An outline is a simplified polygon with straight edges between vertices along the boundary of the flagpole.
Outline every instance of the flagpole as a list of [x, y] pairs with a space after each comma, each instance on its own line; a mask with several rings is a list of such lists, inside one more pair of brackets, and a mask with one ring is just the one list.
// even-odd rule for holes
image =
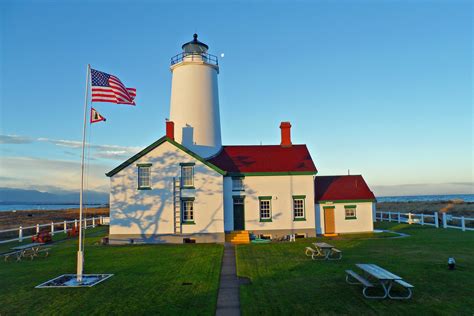
[[82, 227], [83, 209], [83, 200], [84, 178], [84, 172], [85, 150], [86, 131], [87, 121], [88, 95], [89, 93], [90, 71], [90, 64], [88, 64], [87, 67], [86, 88], [85, 91], [84, 114], [83, 131], [82, 148], [81, 169], [81, 177], [80, 198], [79, 221], [79, 237], [77, 257], [77, 282], [82, 283], [84, 258], [83, 253]]

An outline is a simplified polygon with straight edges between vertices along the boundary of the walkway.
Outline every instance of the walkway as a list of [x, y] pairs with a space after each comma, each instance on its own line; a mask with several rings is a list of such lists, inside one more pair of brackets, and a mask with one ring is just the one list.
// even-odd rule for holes
[[225, 243], [224, 254], [221, 267], [220, 280], [216, 312], [216, 316], [227, 315], [240, 315], [239, 288], [239, 279], [236, 274], [235, 246], [229, 243]]

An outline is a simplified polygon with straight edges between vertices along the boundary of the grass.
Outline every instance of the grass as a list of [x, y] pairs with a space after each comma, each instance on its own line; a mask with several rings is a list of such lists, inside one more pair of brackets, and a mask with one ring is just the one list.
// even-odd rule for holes
[[[94, 315], [117, 314], [142, 315], [149, 314], [174, 314], [209, 315], [215, 312], [223, 246], [209, 244], [187, 245], [144, 245], [122, 246], [98, 246], [97, 242], [108, 233], [105, 227], [88, 230], [86, 236], [85, 273], [113, 273], [113, 277], [92, 288], [64, 289], [34, 289], [38, 284], [65, 273], [75, 273], [75, 262], [77, 239], [53, 244], [50, 258], [38, 258], [32, 261], [27, 260], [17, 263], [0, 261], [0, 315], [29, 314], [39, 315], [64, 314], [90, 314]], [[192, 285], [182, 285], [189, 282]]]
[[[362, 235], [346, 236], [342, 239], [321, 238], [300, 240], [294, 243], [282, 243], [239, 245], [237, 249], [237, 270], [239, 276], [250, 277], [252, 284], [240, 286], [241, 311], [243, 315], [302, 314], [358, 314], [362, 315], [389, 314], [471, 314], [474, 309], [474, 300], [472, 296], [474, 285], [474, 233], [450, 229], [438, 229], [404, 224], [382, 223], [377, 228], [387, 228], [409, 234], [411, 237], [394, 239], [386, 238], [366, 239]], [[415, 286], [413, 299], [405, 301], [383, 300], [367, 300], [362, 295], [362, 287], [345, 284], [345, 269], [357, 269], [355, 263], [375, 263], [399, 275]], [[304, 248], [316, 240], [329, 242], [344, 252], [342, 261], [315, 262], [304, 255]], [[452, 256], [457, 260], [457, 268], [454, 272], [447, 269], [447, 259]]]

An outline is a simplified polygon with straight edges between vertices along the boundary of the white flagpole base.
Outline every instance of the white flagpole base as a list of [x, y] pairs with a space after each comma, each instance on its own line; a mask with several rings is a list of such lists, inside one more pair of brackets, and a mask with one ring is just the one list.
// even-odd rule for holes
[[78, 251], [77, 254], [77, 282], [80, 283], [82, 282], [83, 270], [83, 264], [84, 260], [83, 253], [82, 251]]

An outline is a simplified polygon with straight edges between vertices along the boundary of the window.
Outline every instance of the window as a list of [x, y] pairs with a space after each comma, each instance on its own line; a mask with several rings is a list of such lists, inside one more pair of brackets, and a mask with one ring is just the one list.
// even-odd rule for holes
[[138, 165], [138, 189], [150, 189], [151, 185], [150, 176], [151, 178], [151, 164], [142, 164]]
[[194, 180], [193, 182], [194, 174], [194, 164], [181, 164], [181, 183], [183, 187], [193, 187], [194, 185]]
[[301, 220], [305, 220], [305, 196], [293, 196], [293, 217], [295, 221]]
[[354, 205], [346, 205], [344, 206], [345, 210], [345, 219], [356, 219], [356, 206]]
[[194, 201], [192, 200], [182, 200], [182, 211], [183, 223], [194, 223]]
[[260, 218], [260, 221], [272, 221], [271, 216], [271, 197], [259, 197]]
[[236, 178], [232, 178], [232, 190], [235, 191], [244, 191], [244, 189], [243, 178], [239, 177], [234, 177]]

